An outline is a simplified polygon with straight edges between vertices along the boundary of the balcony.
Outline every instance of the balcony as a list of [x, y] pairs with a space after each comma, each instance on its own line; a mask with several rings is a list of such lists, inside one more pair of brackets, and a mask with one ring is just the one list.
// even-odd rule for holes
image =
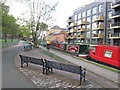
[[69, 25], [66, 26], [69, 28], [71, 28], [71, 26]]
[[66, 37], [65, 38], [65, 39], [69, 39], [69, 36], [68, 36]]
[[90, 23], [86, 21], [82, 21], [78, 24], [81, 25], [89, 24]]
[[68, 37], [71, 39], [76, 39], [78, 37], [74, 35], [72, 35]]
[[70, 19], [66, 21], [69, 23], [71, 23], [73, 21]]
[[93, 30], [103, 30], [104, 29], [104, 25], [97, 25], [97, 27], [94, 27]]
[[104, 21], [104, 16], [99, 16], [93, 21], [95, 22], [99, 22]]
[[112, 39], [120, 39], [120, 33], [117, 33], [113, 34], [109, 34], [109, 38]]
[[85, 32], [85, 28], [78, 28], [78, 32]]
[[120, 22], [115, 23], [111, 24], [110, 25], [110, 29], [119, 28], [120, 28]]
[[120, 6], [120, 1], [118, 2], [113, 3], [111, 8], [114, 9], [112, 8], [116, 8]]
[[72, 32], [70, 33], [77, 32], [77, 29], [73, 29], [69, 31]]
[[77, 26], [77, 23], [73, 23], [73, 26]]
[[113, 14], [109, 17], [112, 19], [120, 17], [120, 11], [112, 13]]
[[102, 34], [93, 34], [92, 37], [92, 38], [96, 39], [94, 38], [104, 38], [104, 35]]
[[76, 38], [79, 39], [84, 39], [85, 37], [85, 35], [80, 35]]
[[69, 31], [66, 31], [66, 33], [69, 33]]

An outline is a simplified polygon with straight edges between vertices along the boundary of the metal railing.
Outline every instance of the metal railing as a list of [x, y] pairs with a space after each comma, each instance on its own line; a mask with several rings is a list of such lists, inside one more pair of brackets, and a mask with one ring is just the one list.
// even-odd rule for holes
[[120, 15], [120, 11], [116, 11], [118, 12], [114, 12], [113, 11], [112, 16]]
[[115, 23], [111, 23], [111, 26], [120, 26], [120, 22], [113, 22]]
[[116, 1], [116, 2], [111, 5], [115, 5], [120, 4], [120, 1]]
[[10, 46], [15, 45], [19, 42], [17, 41], [13, 41], [15, 42], [5, 42], [1, 44], [0, 43], [0, 47], [6, 47]]
[[116, 34], [111, 34], [111, 37], [120, 37], [120, 33], [114, 33]]

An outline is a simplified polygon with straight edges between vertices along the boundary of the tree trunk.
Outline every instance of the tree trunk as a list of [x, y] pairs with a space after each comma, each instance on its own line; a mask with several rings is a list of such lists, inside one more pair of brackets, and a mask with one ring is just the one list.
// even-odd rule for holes
[[13, 43], [13, 34], [11, 40]]
[[6, 40], [7, 36], [5, 33], [4, 40], [6, 42], [7, 42], [7, 38]]
[[37, 43], [38, 38], [37, 40], [37, 35], [35, 34], [33, 38], [34, 48], [37, 48], [38, 42]]

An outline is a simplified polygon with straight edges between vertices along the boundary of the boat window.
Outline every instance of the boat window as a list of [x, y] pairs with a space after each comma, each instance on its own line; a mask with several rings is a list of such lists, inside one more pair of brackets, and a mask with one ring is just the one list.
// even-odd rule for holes
[[104, 56], [110, 58], [112, 57], [112, 51], [106, 50], [104, 52]]

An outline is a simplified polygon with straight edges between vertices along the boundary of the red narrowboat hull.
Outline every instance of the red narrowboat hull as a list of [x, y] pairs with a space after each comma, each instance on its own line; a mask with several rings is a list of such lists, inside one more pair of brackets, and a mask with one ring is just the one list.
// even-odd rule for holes
[[94, 51], [90, 50], [89, 52], [90, 58], [91, 58], [97, 61], [105, 63], [111, 65], [115, 66], [119, 68], [120, 68], [120, 55], [119, 57], [120, 50], [120, 46], [116, 46], [106, 45], [98, 45], [97, 47], [96, 45], [96, 50]]

